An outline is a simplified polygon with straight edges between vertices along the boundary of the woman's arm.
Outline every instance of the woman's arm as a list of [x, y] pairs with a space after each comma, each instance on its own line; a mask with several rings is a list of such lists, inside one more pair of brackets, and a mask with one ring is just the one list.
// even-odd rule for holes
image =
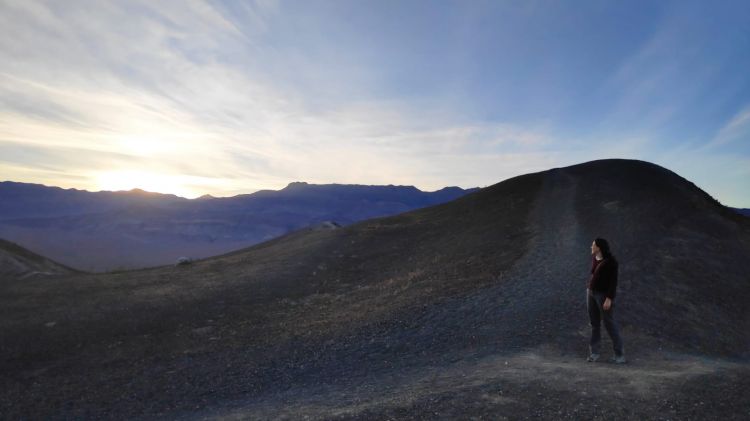
[[618, 280], [618, 265], [616, 261], [613, 260], [608, 263], [609, 269], [608, 267], [609, 282], [608, 289], [605, 296], [611, 300], [614, 300], [616, 295], [616, 291]]

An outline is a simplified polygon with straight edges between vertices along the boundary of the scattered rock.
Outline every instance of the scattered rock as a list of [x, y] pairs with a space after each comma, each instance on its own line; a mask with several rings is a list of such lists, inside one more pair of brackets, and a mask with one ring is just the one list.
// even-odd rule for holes
[[192, 332], [199, 335], [204, 335], [210, 333], [214, 331], [214, 327], [212, 326], [203, 326], [205, 327], [201, 327], [192, 329]]
[[183, 256], [178, 258], [175, 264], [175, 266], [182, 266], [189, 265], [193, 263], [193, 261], [192, 259], [188, 257]]
[[312, 226], [313, 230], [333, 230], [342, 228], [342, 226], [336, 222], [334, 221], [324, 221], [319, 223]]

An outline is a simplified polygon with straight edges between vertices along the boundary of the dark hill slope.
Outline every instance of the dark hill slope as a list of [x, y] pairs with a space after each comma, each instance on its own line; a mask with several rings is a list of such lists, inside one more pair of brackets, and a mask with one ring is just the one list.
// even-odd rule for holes
[[[548, 417], [592, 418], [605, 412], [623, 417], [648, 418], [665, 409], [662, 398], [706, 401], [715, 406], [690, 407], [689, 417], [726, 414], [735, 419], [747, 386], [748, 318], [741, 305], [750, 299], [750, 227], [745, 218], [728, 211], [686, 180], [661, 167], [640, 161], [603, 160], [513, 178], [445, 204], [331, 230], [303, 230], [247, 249], [183, 267], [168, 267], [106, 275], [78, 275], [53, 282], [42, 280], [3, 286], [0, 292], [0, 331], [2, 347], [2, 412], [13, 418], [158, 416], [179, 417], [220, 415], [240, 418], [363, 417], [433, 418], [433, 410], [448, 418], [505, 414], [515, 419], [531, 413]], [[617, 306], [634, 372], [603, 372], [581, 362], [586, 352], [588, 326], [583, 299], [590, 260], [588, 249], [594, 236], [608, 237], [621, 263], [621, 283]], [[662, 362], [662, 352], [713, 359], [727, 356], [739, 358], [739, 367], [728, 373], [702, 365]], [[636, 407], [622, 408], [621, 397], [640, 399]], [[624, 385], [620, 397], [606, 389], [612, 383]], [[706, 392], [696, 384], [713, 380], [716, 387]], [[597, 398], [601, 409], [583, 404]], [[723, 412], [712, 411], [721, 402]], [[509, 395], [497, 396], [498, 387]]]
[[[749, 220], [722, 205], [692, 183], [676, 174], [656, 165], [626, 161], [618, 162], [620, 169], [613, 172], [609, 159], [568, 168], [582, 192], [576, 196], [576, 212], [585, 236], [603, 235], [614, 239], [621, 264], [622, 307], [627, 310], [627, 321], [661, 338], [688, 345], [695, 349], [713, 353], [750, 355], [750, 313], [743, 308], [750, 298], [750, 226]], [[637, 169], [628, 170], [630, 165], [637, 165]]]
[[18, 279], [24, 279], [33, 276], [45, 276], [75, 273], [76, 271], [30, 251], [14, 243], [0, 239], [0, 283]]

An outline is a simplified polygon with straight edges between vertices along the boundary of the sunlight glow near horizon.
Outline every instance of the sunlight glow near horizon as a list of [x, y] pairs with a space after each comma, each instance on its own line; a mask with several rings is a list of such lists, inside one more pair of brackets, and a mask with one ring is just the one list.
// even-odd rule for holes
[[95, 190], [100, 191], [126, 191], [134, 189], [140, 189], [148, 192], [169, 194], [173, 194], [187, 198], [193, 198], [203, 195], [185, 186], [190, 182], [179, 175], [171, 175], [154, 173], [145, 171], [127, 170], [109, 172], [101, 173], [96, 175], [96, 181]]
[[446, 186], [484, 187], [521, 174], [606, 158], [633, 158], [652, 162], [679, 173], [728, 206], [750, 207], [750, 5], [744, 1], [580, 2], [531, 1], [527, 2], [394, 1], [361, 2], [257, 0], [242, 3], [198, 0], [186, 4], [140, 1], [91, 3], [42, 1], [0, 2], [0, 179], [93, 190], [142, 190], [192, 197], [203, 195], [225, 196], [283, 187], [290, 182], [412, 185], [431, 192]]

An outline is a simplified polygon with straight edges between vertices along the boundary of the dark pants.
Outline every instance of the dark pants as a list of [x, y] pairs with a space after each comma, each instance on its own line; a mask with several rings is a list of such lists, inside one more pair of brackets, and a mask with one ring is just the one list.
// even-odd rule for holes
[[603, 318], [605, 328], [613, 343], [614, 352], [616, 356], [622, 356], [624, 352], [622, 340], [619, 331], [618, 325], [614, 318], [614, 311], [615, 303], [613, 299], [609, 310], [603, 310], [603, 304], [606, 298], [604, 293], [595, 291], [591, 291], [587, 289], [587, 305], [591, 327], [590, 353], [599, 355], [601, 338], [601, 322]]

